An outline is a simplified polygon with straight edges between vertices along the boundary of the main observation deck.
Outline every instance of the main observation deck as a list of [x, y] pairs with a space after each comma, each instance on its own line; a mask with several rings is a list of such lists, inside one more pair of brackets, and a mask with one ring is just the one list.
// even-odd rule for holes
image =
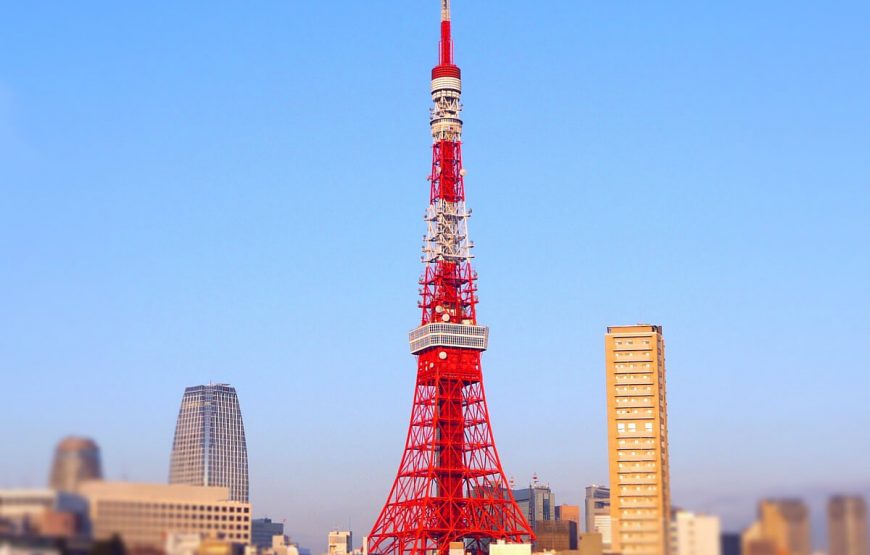
[[481, 351], [486, 351], [488, 344], [488, 327], [462, 324], [440, 323], [429, 323], [412, 330], [409, 335], [410, 349], [414, 355], [432, 347], [453, 347]]

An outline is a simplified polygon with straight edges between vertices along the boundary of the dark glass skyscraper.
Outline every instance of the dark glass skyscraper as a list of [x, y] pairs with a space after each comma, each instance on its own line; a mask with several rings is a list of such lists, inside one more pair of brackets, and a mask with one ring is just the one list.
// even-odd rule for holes
[[229, 487], [230, 500], [249, 502], [248, 464], [244, 428], [239, 403], [235, 389], [223, 383], [186, 387], [179, 412], [172, 449], [169, 481], [173, 484], [180, 484]]

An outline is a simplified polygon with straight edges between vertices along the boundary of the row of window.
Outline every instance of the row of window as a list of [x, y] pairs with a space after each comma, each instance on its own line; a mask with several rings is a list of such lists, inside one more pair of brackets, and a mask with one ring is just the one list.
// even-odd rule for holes
[[250, 513], [250, 507], [244, 506], [223, 506], [201, 505], [166, 503], [154, 503], [111, 501], [99, 501], [97, 505], [100, 510], [139, 509], [166, 510], [195, 510], [207, 512], [236, 513]]
[[[617, 422], [617, 433], [631, 432], [637, 432], [639, 428], [638, 423], [634, 422]], [[643, 423], [643, 431], [652, 432], [653, 428], [653, 423], [649, 421]]]
[[618, 489], [620, 494], [650, 493], [654, 493], [658, 491], [657, 485], [635, 485], [631, 486], [622, 486]]
[[214, 530], [221, 531], [232, 530], [242, 532], [246, 532], [250, 529], [247, 525], [200, 523], [202, 524], [179, 523], [177, 522], [170, 523], [163, 520], [148, 520], [140, 519], [132, 520], [125, 517], [113, 518], [101, 516], [99, 524], [100, 529], [113, 530], [123, 530], [127, 528], [133, 528], [139, 530], [165, 530], [169, 527], [180, 530]]

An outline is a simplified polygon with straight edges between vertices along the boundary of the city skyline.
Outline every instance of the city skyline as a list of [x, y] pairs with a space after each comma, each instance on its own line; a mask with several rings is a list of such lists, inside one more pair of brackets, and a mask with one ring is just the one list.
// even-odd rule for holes
[[[283, 46], [297, 65], [286, 64], [269, 49], [288, 42], [290, 14], [273, 4], [269, 17], [218, 10], [191, 25], [202, 46], [185, 41], [189, 14], [182, 8], [150, 8], [142, 17], [166, 22], [167, 46], [151, 45], [121, 7], [105, 14], [130, 36], [117, 52], [103, 47], [117, 37], [110, 30], [83, 38], [90, 25], [79, 12], [58, 12], [0, 37], [7, 51], [26, 51], [28, 64], [0, 61], [0, 183], [13, 184], [1, 213], [4, 268], [0, 283], [9, 294], [10, 315], [1, 341], [13, 396], [6, 409], [28, 429], [11, 431], [23, 461], [0, 461], [0, 486], [44, 483], [51, 445], [67, 433], [87, 434], [102, 445], [106, 476], [163, 482], [178, 390], [191, 383], [226, 380], [245, 393], [255, 511], [288, 517], [288, 527], [327, 529], [351, 516], [358, 531], [367, 527], [394, 470], [395, 437], [401, 437], [413, 375], [403, 341], [414, 310], [418, 217], [372, 218], [382, 208], [369, 194], [380, 187], [395, 195], [395, 214], [417, 214], [426, 188], [418, 149], [425, 144], [426, 72], [435, 54], [413, 29], [428, 29], [429, 11], [387, 2], [377, 17], [356, 6], [338, 14], [325, 7], [300, 8], [318, 24], [296, 36], [315, 43], [315, 61], [326, 65], [327, 84], [306, 82], [310, 92], [289, 76], [314, 64], [293, 47]], [[508, 477], [538, 474], [558, 485], [559, 500], [579, 504], [586, 484], [607, 482], [603, 360], [599, 341], [605, 325], [643, 321], [662, 323], [668, 332], [673, 502], [694, 509], [725, 514], [733, 497], [748, 522], [760, 496], [867, 491], [866, 447], [845, 448], [869, 416], [859, 394], [868, 374], [837, 346], [843, 332], [865, 335], [867, 246], [867, 106], [850, 95], [867, 87], [860, 55], [869, 45], [841, 14], [796, 7], [782, 28], [762, 30], [722, 6], [688, 27], [693, 14], [670, 8], [658, 32], [640, 25], [651, 8], [561, 7], [563, 24], [552, 15], [524, 11], [527, 22], [464, 5], [457, 32], [500, 47], [494, 53], [467, 39], [459, 62], [478, 76], [467, 83], [466, 102], [476, 121], [465, 145], [474, 155], [474, 233], [482, 251], [483, 309], [492, 332], [493, 352], [485, 355], [494, 424]], [[336, 148], [350, 153], [361, 137], [342, 79], [359, 78], [369, 59], [348, 57], [359, 22], [401, 43], [402, 57], [377, 41], [363, 40], [390, 73], [362, 103], [389, 98], [401, 121], [372, 123], [377, 140], [350, 154], [358, 163], [390, 144], [399, 154], [387, 177], [334, 166]], [[519, 286], [539, 278], [508, 264], [512, 248], [529, 254], [531, 266], [550, 270], [545, 290], [527, 298]], [[742, 36], [766, 53], [737, 70], [728, 48]], [[799, 41], [824, 24], [843, 23], [846, 31], [811, 42], [820, 57], [807, 59]], [[505, 29], [530, 33], [540, 45], [526, 59], [504, 37]], [[383, 326], [362, 330], [344, 316], [349, 308], [383, 315]], [[500, 100], [498, 85], [510, 81], [534, 110], [518, 110]], [[549, 330], [514, 319], [513, 305], [537, 307]], [[803, 453], [809, 437], [813, 447], [791, 476], [780, 474], [781, 454]], [[542, 215], [533, 233], [505, 217], [531, 208]], [[299, 510], [288, 500], [319, 493], [333, 504]], [[530, 398], [559, 409], [530, 418], [520, 407]], [[509, 137], [517, 123], [537, 132], [535, 146]], [[382, 266], [361, 277], [345, 274], [376, 254]], [[634, 295], [635, 277], [658, 285], [655, 298]], [[214, 31], [239, 38], [235, 51], [205, 39]], [[327, 16], [348, 35], [326, 46]], [[586, 33], [569, 52], [558, 51], [559, 39], [576, 36], [574, 25]], [[32, 419], [36, 398], [64, 409]], [[718, 29], [703, 49], [687, 53], [704, 30]], [[516, 198], [521, 182], [537, 183], [535, 198]], [[566, 419], [585, 441], [563, 444]], [[638, 57], [643, 39], [654, 39], [659, 51]], [[139, 80], [125, 62], [131, 59], [155, 81]], [[173, 45], [190, 57], [167, 61], [164, 49]], [[834, 372], [855, 387], [845, 391], [825, 377]], [[619, 65], [645, 85], [635, 94]], [[739, 407], [725, 423], [712, 407]], [[639, 237], [652, 244], [646, 252], [626, 248]], [[504, 157], [518, 161], [510, 174], [496, 168]], [[704, 70], [701, 62], [721, 59], [719, 73]], [[181, 110], [187, 125], [176, 129], [173, 109]], [[516, 84], [517, 66], [535, 77]], [[335, 337], [351, 337], [345, 349], [334, 349]], [[173, 149], [192, 144], [198, 148], [182, 157]], [[708, 103], [733, 117], [710, 116]], [[345, 515], [334, 515], [336, 498], [345, 503]], [[64, 36], [81, 48], [61, 51]], [[62, 69], [86, 58], [75, 75]], [[326, 414], [317, 426], [309, 426], [311, 414]], [[8, 22], [29, 12], [18, 5]], [[49, 134], [55, 120], [67, 133]], [[629, 29], [646, 32], [632, 43]], [[372, 477], [358, 485], [354, 472]], [[731, 95], [715, 94], [725, 82]]]

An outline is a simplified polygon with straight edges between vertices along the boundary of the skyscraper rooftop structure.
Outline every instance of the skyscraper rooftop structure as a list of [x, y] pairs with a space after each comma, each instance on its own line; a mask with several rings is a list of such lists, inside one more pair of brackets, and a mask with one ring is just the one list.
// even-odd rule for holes
[[69, 436], [61, 440], [56, 447], [49, 482], [50, 487], [56, 490], [73, 492], [77, 491], [80, 483], [86, 480], [97, 480], [102, 479], [102, 468], [100, 450], [96, 442], [90, 438]]
[[248, 463], [244, 427], [238, 399], [235, 389], [227, 384], [211, 384], [186, 387], [181, 403], [172, 447], [169, 483], [174, 484], [228, 487], [230, 500], [248, 502], [249, 494]]

